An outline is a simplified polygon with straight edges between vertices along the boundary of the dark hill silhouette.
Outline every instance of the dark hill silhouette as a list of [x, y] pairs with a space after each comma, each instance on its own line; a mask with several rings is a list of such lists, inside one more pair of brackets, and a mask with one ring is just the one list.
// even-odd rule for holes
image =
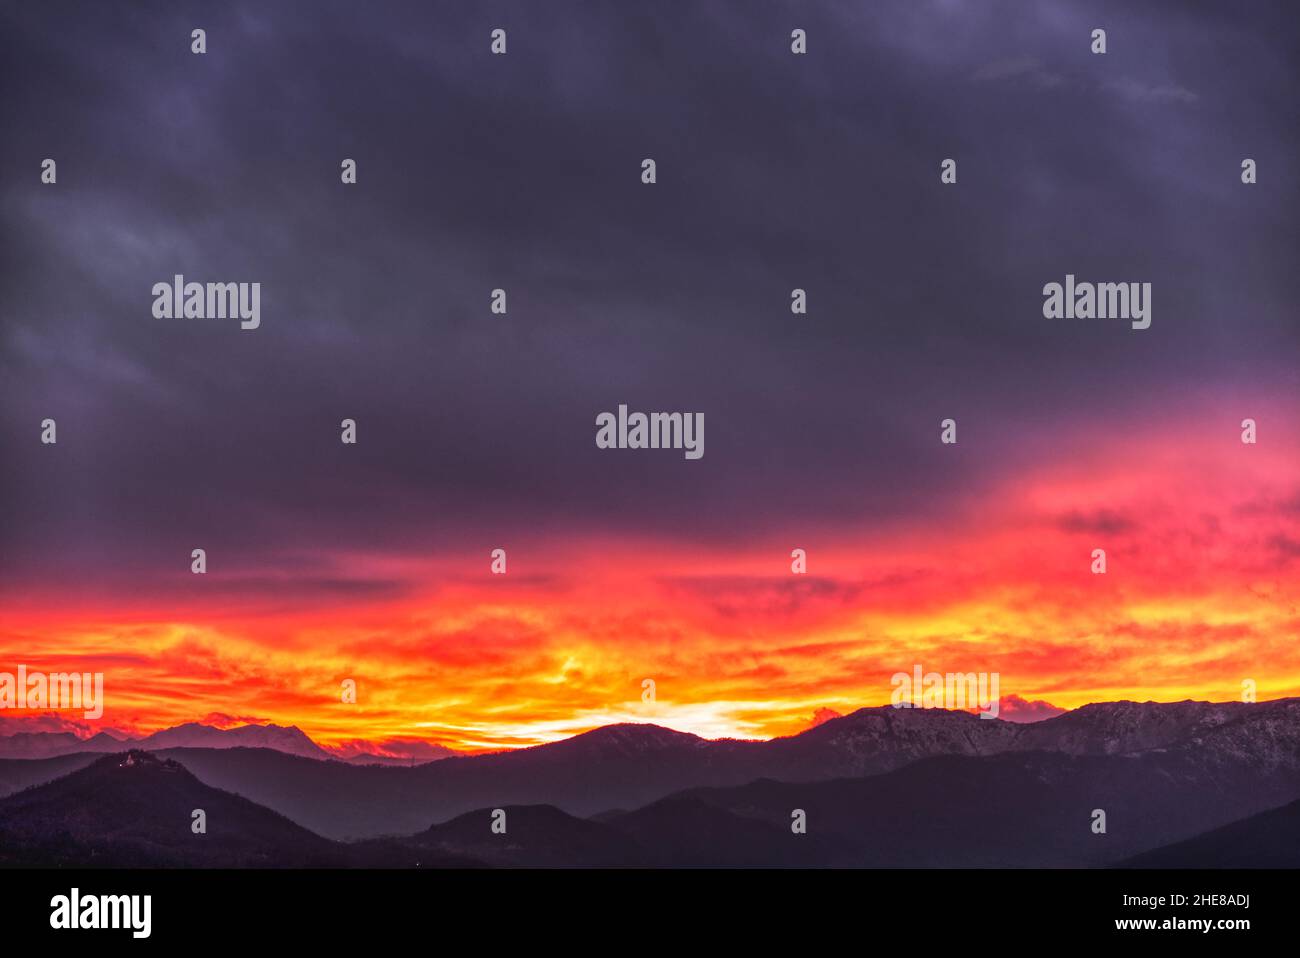
[[[242, 867], [265, 865], [322, 865], [338, 863], [333, 844], [279, 815], [240, 797], [205, 786], [180, 764], [138, 750], [100, 758], [90, 765], [63, 778], [0, 800], [0, 859], [7, 864], [67, 864], [116, 866], [187, 865]], [[207, 814], [208, 834], [195, 835], [191, 830], [191, 812], [198, 807]]]
[[1182, 841], [1138, 855], [1122, 863], [1117, 867], [1136, 868], [1184, 869], [1207, 868], [1242, 869], [1253, 868], [1300, 869], [1300, 800], [1246, 818]]
[[[0, 866], [157, 867], [339, 867], [356, 864], [401, 864], [398, 858], [384, 858], [381, 848], [369, 848], [360, 853], [310, 832], [277, 813], [237, 796], [205, 785], [179, 763], [139, 750], [105, 756], [58, 780], [0, 799]], [[207, 818], [207, 834], [194, 834], [191, 829], [193, 809], [203, 809]]]
[[689, 793], [663, 799], [641, 809], [609, 818], [607, 824], [633, 838], [644, 849], [648, 863], [655, 866], [688, 867], [812, 867], [835, 863], [853, 841], [842, 836], [798, 835], [792, 831], [790, 809], [783, 820], [768, 820], [738, 813]]
[[56, 757], [33, 760], [23, 759], [0, 759], [0, 798], [33, 786], [49, 782], [89, 765], [101, 756], [97, 753], [76, 753]]
[[[895, 868], [1102, 867], [1269, 805], [1298, 787], [1296, 780], [1265, 776], [1218, 783], [1205, 779], [1205, 767], [1174, 751], [1131, 756], [1081, 756], [1044, 752], [1009, 752], [990, 756], [938, 755], [877, 776], [799, 783], [762, 779], [739, 786], [691, 789], [626, 812], [607, 811], [585, 821], [545, 805], [508, 809], [509, 837], [490, 834], [491, 810], [477, 810], [399, 842], [505, 865], [580, 866], [610, 864], [680, 867], [874, 867]], [[796, 808], [806, 814], [807, 834], [794, 834], [790, 825]], [[1106, 811], [1106, 833], [1093, 832], [1094, 808]], [[616, 843], [617, 832], [630, 842]]]
[[549, 805], [504, 806], [506, 833], [492, 833], [492, 809], [482, 809], [462, 815], [403, 840], [403, 844], [472, 858], [491, 865], [541, 867], [612, 867], [650, 864], [648, 858], [636, 842], [619, 830], [595, 821], [573, 817]]
[[[1072, 756], [1059, 753], [1027, 752], [980, 757], [946, 756], [925, 759], [889, 773], [867, 778], [798, 783], [764, 780], [729, 788], [692, 790], [681, 796], [788, 831], [792, 808], [806, 810], [809, 836], [825, 838], [833, 852], [818, 864], [867, 867], [1093, 867], [1109, 864], [1277, 803], [1281, 797], [1300, 793], [1300, 778], [1252, 774], [1246, 765], [1239, 768], [1230, 782], [1207, 778], [1204, 767], [1183, 755], [1154, 753], [1140, 756]], [[1107, 834], [1092, 833], [1092, 810], [1099, 808], [1107, 813]], [[708, 835], [679, 834], [682, 845], [708, 840]]]
[[573, 817], [551, 806], [509, 806], [504, 809], [508, 826], [506, 834], [492, 834], [492, 809], [478, 809], [396, 842], [415, 849], [433, 849], [448, 855], [460, 855], [498, 866], [555, 867], [782, 867], [812, 866], [833, 860], [836, 849], [828, 838], [797, 836], [788, 829], [719, 808], [688, 794], [666, 798], [637, 811], [612, 813], [588, 819]]

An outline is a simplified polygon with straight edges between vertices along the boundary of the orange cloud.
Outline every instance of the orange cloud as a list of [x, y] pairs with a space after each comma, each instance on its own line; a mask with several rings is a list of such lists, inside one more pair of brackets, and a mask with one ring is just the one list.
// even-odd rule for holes
[[[557, 541], [546, 567], [512, 558], [511, 575], [496, 578], [457, 559], [357, 556], [352, 566], [405, 585], [397, 590], [360, 590], [349, 606], [267, 608], [260, 600], [223, 607], [160, 608], [136, 597], [91, 610], [38, 596], [8, 608], [0, 638], [0, 667], [105, 672], [105, 726], [147, 730], [204, 716], [229, 724], [245, 717], [299, 726], [325, 745], [424, 742], [471, 750], [534, 744], [617, 721], [650, 721], [710, 736], [763, 737], [797, 732], [812, 715], [888, 702], [891, 675], [919, 663], [929, 671], [1000, 672], [1002, 693], [1031, 707], [1071, 707], [1106, 699], [1238, 698], [1243, 679], [1257, 681], [1261, 699], [1300, 693], [1300, 651], [1295, 644], [1300, 594], [1300, 442], [1275, 424], [1269, 443], [1243, 446], [1231, 422], [1208, 416], [1188, 425], [1117, 434], [1080, 430], [1032, 470], [1011, 473], [978, 502], [934, 520], [919, 516], [887, 527], [795, 530], [730, 551], [652, 542]], [[788, 552], [808, 548], [809, 574], [791, 575]], [[1091, 574], [1092, 549], [1106, 550], [1107, 574]], [[343, 681], [357, 683], [356, 704], [341, 701]], [[642, 700], [644, 679], [655, 680], [655, 700]]]

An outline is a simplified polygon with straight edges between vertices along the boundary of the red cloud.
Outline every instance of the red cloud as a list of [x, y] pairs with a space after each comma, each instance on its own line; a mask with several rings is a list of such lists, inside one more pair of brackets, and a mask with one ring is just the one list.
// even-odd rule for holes
[[1045, 720], [1064, 713], [1068, 710], [1042, 700], [1029, 701], [1017, 695], [1009, 695], [1000, 697], [1000, 709], [998, 717], [1007, 721], [1019, 723], [1030, 723]]

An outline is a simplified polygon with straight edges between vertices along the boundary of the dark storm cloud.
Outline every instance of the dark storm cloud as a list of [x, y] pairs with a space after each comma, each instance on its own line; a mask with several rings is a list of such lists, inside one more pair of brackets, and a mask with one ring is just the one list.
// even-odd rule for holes
[[[544, 3], [8, 4], [3, 16], [4, 331], [0, 344], [4, 574], [72, 583], [184, 562], [193, 545], [267, 562], [347, 549], [442, 552], [598, 530], [710, 541], [741, 540], [774, 525], [895, 518], [950, 505], [1037, 454], [1027, 436], [1068, 432], [1069, 422], [1237, 380], [1274, 381], [1296, 354], [1295, 17], [1283, 3], [1239, 15], [1204, 4]], [[705, 458], [596, 450], [594, 417], [624, 401], [631, 409], [705, 412]], [[1043, 320], [1041, 286], [1065, 276], [1154, 283], [1153, 326]], [[263, 327], [152, 318], [150, 286], [179, 272], [193, 280], [261, 282]], [[962, 421], [962, 447], [942, 451], [933, 439], [945, 415]], [[43, 417], [59, 420], [58, 447], [35, 444]], [[1242, 156], [1260, 161], [1259, 188], [1238, 183]], [[939, 160], [958, 158], [959, 186], [938, 184]], [[488, 32], [508, 28], [509, 55], [488, 55]], [[58, 186], [38, 184], [39, 161], [59, 160]], [[790, 315], [789, 291], [808, 289], [810, 315]], [[1091, 27], [1108, 29], [1110, 53], [1088, 53]], [[487, 312], [493, 287], [509, 291], [508, 317]], [[342, 447], [337, 423], [357, 419], [360, 445]], [[791, 27], [808, 30], [810, 54], [789, 54]], [[339, 184], [341, 158], [359, 161], [358, 186]], [[655, 157], [660, 182], [641, 186], [639, 162]], [[208, 54], [188, 52], [193, 27], [207, 29]]]

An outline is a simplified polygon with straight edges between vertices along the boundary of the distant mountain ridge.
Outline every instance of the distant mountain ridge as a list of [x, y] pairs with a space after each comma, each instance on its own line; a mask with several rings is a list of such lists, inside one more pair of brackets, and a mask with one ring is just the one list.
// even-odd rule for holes
[[[1193, 867], [1198, 856], [1226, 854], [1231, 843], [1185, 844], [1263, 812], [1244, 842], [1266, 843], [1270, 827], [1284, 831], [1296, 822], [1269, 818], [1270, 810], [1300, 798], [1300, 699], [1252, 704], [1106, 702], [1028, 726], [983, 719], [964, 712], [883, 708], [863, 709], [787, 738], [765, 741], [712, 740], [651, 725], [611, 725], [555, 743], [510, 752], [455, 757], [414, 766], [353, 765], [259, 747], [183, 747], [131, 752], [185, 776], [164, 777], [245, 801], [313, 836], [277, 831], [272, 844], [295, 862], [316, 848], [357, 861], [412, 867], [447, 861], [507, 866], [578, 867], [621, 865], [708, 867], [1097, 867], [1144, 860], [1160, 851]], [[142, 821], [154, 813], [126, 779], [104, 780], [102, 801], [76, 783], [88, 764], [102, 777], [104, 757], [85, 753], [39, 760], [0, 760], [0, 794], [27, 788], [0, 800], [0, 840], [35, 862], [45, 853], [70, 862], [94, 849], [105, 822], [87, 830], [72, 794], [112, 809], [135, 808]], [[134, 861], [142, 855], [129, 815], [119, 819], [128, 840], [112, 849], [113, 860]], [[35, 852], [28, 845], [66, 832], [71, 843]], [[503, 809], [512, 822], [508, 833], [491, 830], [492, 809]], [[807, 834], [790, 829], [796, 808], [806, 814]], [[1092, 830], [1095, 809], [1106, 810], [1107, 831]], [[29, 820], [5, 817], [20, 805]], [[269, 852], [255, 863], [272, 864], [280, 854]], [[246, 854], [242, 845], [221, 854]]]
[[[1037, 868], [1050, 867], [1291, 867], [1297, 860], [1300, 801], [1215, 828], [1235, 816], [1248, 816], [1300, 787], [1300, 780], [1255, 777], [1226, 790], [1203, 778], [1204, 769], [1171, 752], [1157, 751], [1138, 756], [1073, 756], [1060, 752], [1007, 752], [985, 757], [938, 755], [877, 776], [796, 783], [762, 779], [738, 786], [680, 791], [640, 808], [583, 818], [549, 805], [508, 805], [476, 809], [413, 834], [346, 844], [330, 841], [257, 804], [205, 785], [178, 761], [156, 753], [137, 751], [97, 757], [91, 765], [45, 785], [0, 800], [0, 866], [73, 865], [115, 867], [351, 867], [718, 867]], [[201, 806], [209, 817], [207, 834], [189, 835], [190, 810]], [[1093, 807], [1106, 808], [1109, 828], [1101, 835], [1091, 828]], [[803, 817], [804, 830], [790, 828], [794, 815]]]
[[[276, 810], [321, 835], [340, 839], [414, 833], [482, 807], [550, 805], [581, 818], [614, 809], [639, 809], [668, 795], [696, 788], [740, 786], [759, 779], [794, 782], [864, 777], [894, 771], [925, 759], [947, 756], [974, 758], [1037, 751], [1116, 757], [1165, 754], [1199, 781], [1214, 783], [1240, 773], [1250, 780], [1269, 775], [1283, 783], [1279, 803], [1300, 794], [1283, 794], [1300, 773], [1300, 698], [1260, 703], [1111, 703], [1089, 706], [1030, 726], [981, 718], [967, 713], [917, 709], [867, 708], [823, 723], [798, 735], [767, 741], [710, 740], [652, 725], [611, 725], [550, 744], [495, 754], [453, 757], [413, 767], [354, 766], [257, 748], [174, 748], [161, 753], [181, 762], [203, 781]], [[67, 773], [70, 762], [91, 760], [66, 757], [48, 762], [0, 761], [0, 795]]]
[[137, 747], [151, 751], [173, 748], [219, 748], [252, 747], [270, 748], [288, 754], [323, 760], [333, 757], [295, 726], [284, 727], [272, 724], [262, 725], [246, 725], [225, 729], [194, 723], [185, 724], [156, 732], [140, 741]]
[[[583, 743], [572, 748], [646, 751], [689, 743], [719, 752], [766, 744], [774, 755], [785, 751], [793, 773], [801, 762], [812, 762], [818, 775], [826, 774], [820, 763], [833, 754], [843, 765], [841, 774], [858, 774], [936, 754], [989, 754], [1040, 748], [1077, 754], [1129, 754], [1216, 732], [1247, 715], [1247, 710], [1264, 708], [1285, 713], [1289, 723], [1300, 706], [1300, 698], [1257, 703], [1187, 701], [1168, 703], [1122, 701], [1091, 704], [1036, 723], [1015, 723], [953, 711], [876, 706], [823, 721], [801, 733], [764, 742], [757, 740], [709, 739], [647, 723], [625, 723], [605, 726], [536, 748], [561, 749], [568, 743]], [[320, 746], [298, 727], [253, 723], [224, 729], [192, 721], [139, 738], [115, 737], [103, 731], [85, 740], [70, 732], [22, 732], [0, 737], [0, 759], [47, 758], [83, 752], [113, 752], [125, 747], [152, 750], [171, 748], [268, 748], [309, 759], [402, 765], [460, 755], [442, 746], [421, 745], [421, 758], [395, 755], [371, 743], [353, 743], [349, 748], [332, 751]], [[825, 747], [822, 757], [810, 756], [820, 742]], [[529, 752], [534, 749], [518, 749], [496, 754]], [[779, 744], [798, 742], [797, 748]]]
[[[253, 724], [224, 728], [192, 722], [158, 731], [141, 738], [115, 737], [103, 731], [83, 740], [70, 732], [24, 732], [0, 737], [0, 759], [26, 759], [49, 758], [80, 753], [108, 753], [130, 748], [154, 751], [170, 748], [268, 748], [288, 754], [320, 760], [334, 760], [365, 764], [411, 764], [413, 759], [365, 750], [371, 743], [355, 743], [348, 749], [336, 752], [321, 747], [297, 727], [271, 724]], [[457, 754], [453, 750], [438, 746], [423, 745], [421, 761], [429, 761]]]
[[246, 725], [225, 729], [193, 722], [158, 731], [142, 738], [115, 738], [104, 731], [84, 740], [69, 732], [20, 733], [0, 738], [0, 758], [45, 758], [81, 752], [116, 752], [128, 748], [155, 750], [172, 747], [267, 747], [288, 753], [323, 759], [333, 757], [297, 728], [273, 725]]

